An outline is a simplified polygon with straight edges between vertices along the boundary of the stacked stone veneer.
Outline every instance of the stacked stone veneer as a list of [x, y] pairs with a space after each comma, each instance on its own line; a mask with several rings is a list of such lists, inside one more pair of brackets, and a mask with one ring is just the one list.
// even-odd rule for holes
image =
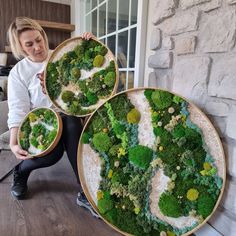
[[227, 170], [227, 182], [224, 196], [220, 206], [210, 221], [215, 228], [224, 235], [236, 235], [236, 47], [235, 43], [236, 37], [236, 0], [150, 0], [153, 12], [151, 15], [152, 21], [151, 33], [149, 46], [152, 51], [152, 55], [148, 57], [148, 66], [154, 70], [149, 75], [148, 85], [168, 89], [177, 93], [185, 97], [200, 107], [208, 116], [216, 128], [222, 140], [226, 156]]

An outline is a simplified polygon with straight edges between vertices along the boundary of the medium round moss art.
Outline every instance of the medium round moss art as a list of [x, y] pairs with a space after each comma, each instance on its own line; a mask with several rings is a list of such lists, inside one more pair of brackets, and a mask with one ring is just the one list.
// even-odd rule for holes
[[51, 109], [47, 108], [36, 108], [27, 114], [25, 118], [19, 128], [18, 135], [18, 142], [22, 149], [26, 150], [33, 157], [40, 157], [45, 155], [49, 153], [57, 144], [61, 136], [62, 130], [62, 122], [60, 116], [56, 112]]
[[106, 222], [116, 230], [125, 235], [189, 235], [206, 222], [215, 210], [221, 198], [225, 182], [225, 163], [223, 149], [219, 138], [214, 128], [208, 119], [197, 107], [175, 94], [163, 90], [147, 88], [140, 88], [117, 94], [107, 101], [91, 115], [83, 131], [78, 150], [78, 168], [83, 188], [91, 204]]
[[54, 104], [57, 107], [63, 112], [70, 115], [81, 116], [86, 116], [90, 114], [100, 105], [115, 92], [118, 84], [118, 68], [111, 51], [103, 44], [95, 39], [85, 40], [80, 37], [76, 37], [65, 41], [56, 48], [52, 54], [47, 65], [45, 73], [46, 73], [45, 85], [46, 91], [50, 99]]

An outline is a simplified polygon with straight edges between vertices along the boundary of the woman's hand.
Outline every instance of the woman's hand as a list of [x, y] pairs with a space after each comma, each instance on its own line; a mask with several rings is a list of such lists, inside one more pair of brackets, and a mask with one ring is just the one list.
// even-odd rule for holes
[[14, 145], [10, 146], [11, 150], [17, 159], [23, 160], [30, 159], [31, 157], [28, 153], [28, 152], [22, 149], [21, 149], [19, 145]]
[[96, 38], [95, 37], [91, 32], [84, 32], [81, 36], [83, 39], [88, 40], [92, 38]]
[[40, 84], [42, 88], [43, 93], [46, 94], [46, 92], [44, 84], [44, 70], [42, 73], [38, 73], [37, 76], [37, 77], [40, 81]]

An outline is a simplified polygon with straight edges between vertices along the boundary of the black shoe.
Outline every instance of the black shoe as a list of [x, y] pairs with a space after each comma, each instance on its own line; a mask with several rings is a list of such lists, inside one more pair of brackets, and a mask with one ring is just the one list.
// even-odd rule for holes
[[13, 172], [13, 182], [11, 188], [11, 192], [12, 196], [19, 200], [24, 198], [26, 196], [28, 189], [27, 185], [27, 181], [29, 176], [28, 174], [23, 174], [18, 171], [18, 167], [16, 167]]

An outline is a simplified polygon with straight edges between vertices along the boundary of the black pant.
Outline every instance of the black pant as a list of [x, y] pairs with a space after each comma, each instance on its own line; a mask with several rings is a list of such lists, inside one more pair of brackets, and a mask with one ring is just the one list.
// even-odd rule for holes
[[77, 152], [78, 144], [81, 132], [82, 132], [82, 126], [80, 118], [74, 116], [70, 116], [63, 114], [61, 114], [61, 116], [63, 124], [63, 129], [61, 138], [58, 144], [50, 153], [43, 157], [38, 157], [30, 159], [25, 160], [19, 165], [19, 169], [20, 173], [24, 174], [29, 175], [33, 170], [54, 165], [56, 163], [62, 158], [64, 151], [66, 151], [69, 160], [77, 179], [78, 183], [80, 183], [79, 180], [77, 166]]

